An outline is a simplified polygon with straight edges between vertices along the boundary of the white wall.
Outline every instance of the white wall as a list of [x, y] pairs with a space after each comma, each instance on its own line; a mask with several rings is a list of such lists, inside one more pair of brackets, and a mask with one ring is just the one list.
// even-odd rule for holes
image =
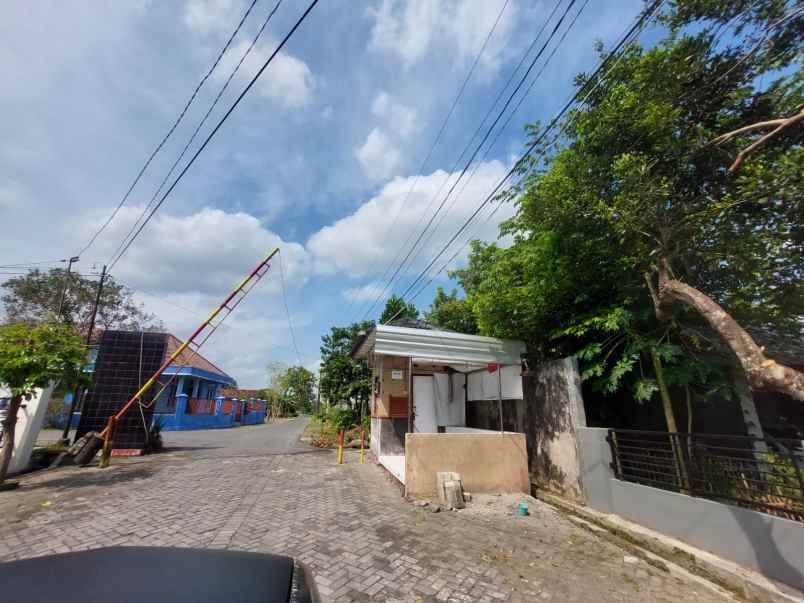
[[789, 520], [730, 505], [618, 480], [610, 469], [611, 455], [606, 438], [607, 430], [603, 428], [578, 428], [577, 433], [581, 451], [581, 477], [587, 505], [599, 511], [615, 514], [735, 562], [799, 589], [804, 589], [804, 523]]
[[500, 377], [497, 371], [490, 373], [486, 370], [473, 372], [468, 374], [468, 400], [472, 401], [487, 400], [496, 400], [499, 396], [499, 379], [502, 378], [502, 399], [508, 400], [517, 399], [523, 399], [521, 368], [518, 364], [513, 366], [505, 366], [500, 369]]
[[46, 412], [49, 400], [55, 384], [51, 385], [43, 390], [37, 390], [37, 394], [31, 400], [23, 401], [22, 405], [17, 414], [17, 423], [15, 427], [15, 444], [9, 468], [11, 474], [24, 471], [28, 468], [35, 443], [38, 437]]

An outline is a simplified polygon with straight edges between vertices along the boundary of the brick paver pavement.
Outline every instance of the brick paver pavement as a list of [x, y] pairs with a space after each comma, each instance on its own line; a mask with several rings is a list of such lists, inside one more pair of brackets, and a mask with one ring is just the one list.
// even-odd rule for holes
[[347, 454], [347, 465], [338, 466], [333, 451], [298, 450], [287, 454], [216, 456], [179, 452], [120, 462], [109, 470], [68, 468], [26, 477], [19, 491], [0, 493], [0, 561], [112, 545], [150, 545], [225, 548], [296, 555], [312, 569], [324, 601], [584, 601], [723, 601], [722, 595], [693, 580], [657, 569], [643, 562], [625, 563], [623, 549], [577, 527], [546, 506], [536, 505], [532, 517], [458, 512], [433, 513], [405, 501], [391, 479], [377, 465], [358, 465], [356, 454]]

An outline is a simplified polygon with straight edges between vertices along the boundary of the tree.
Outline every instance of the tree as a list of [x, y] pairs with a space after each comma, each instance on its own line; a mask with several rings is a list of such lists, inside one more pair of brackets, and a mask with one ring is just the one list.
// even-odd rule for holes
[[429, 312], [425, 316], [427, 322], [435, 326], [445, 329], [467, 334], [478, 334], [478, 325], [473, 310], [467, 299], [458, 299], [457, 289], [453, 289], [448, 296], [442, 287], [438, 287]]
[[278, 412], [280, 416], [301, 413], [311, 413], [315, 398], [316, 379], [314, 374], [303, 366], [288, 366], [277, 362], [271, 364], [267, 367], [269, 378], [269, 387], [261, 391], [261, 395], [265, 397]]
[[32, 328], [25, 325], [15, 324], [0, 327], [0, 383], [9, 390], [10, 398], [8, 413], [3, 422], [2, 439], [2, 450], [0, 454], [0, 485], [5, 479], [13, 450], [17, 415], [23, 400], [31, 399], [37, 390], [47, 387], [51, 382], [63, 382], [73, 387], [84, 379], [82, 369], [87, 357], [87, 351], [81, 340], [69, 327], [53, 324], [40, 325]]
[[291, 410], [297, 413], [304, 413], [308, 414], [312, 411], [315, 399], [316, 378], [314, 374], [303, 366], [290, 366], [280, 378], [280, 382], [283, 393], [283, 399]]
[[[654, 307], [656, 319], [674, 329], [680, 325], [716, 333], [743, 368], [751, 387], [782, 392], [804, 401], [804, 375], [769, 358], [749, 333], [751, 326], [801, 336], [804, 311], [801, 277], [804, 266], [801, 193], [804, 153], [796, 141], [802, 132], [800, 121], [784, 129], [744, 160], [738, 173], [731, 170], [735, 153], [728, 148], [746, 144], [740, 135], [722, 141], [716, 150], [708, 143], [724, 132], [733, 132], [741, 126], [796, 114], [802, 105], [801, 70], [791, 73], [788, 68], [797, 45], [800, 50], [800, 17], [773, 29], [784, 16], [784, 3], [772, 1], [731, 3], [715, 1], [677, 1], [665, 19], [674, 27], [667, 39], [648, 51], [633, 45], [602, 81], [579, 77], [579, 86], [597, 85], [583, 106], [570, 113], [564, 124], [565, 145], [549, 155], [545, 168], [534, 167], [511, 229], [523, 238], [547, 232], [571, 230], [574, 223], [589, 220], [621, 246], [615, 259], [632, 274], [627, 278], [632, 288], [635, 274], [643, 275], [643, 293]], [[737, 18], [747, 33], [730, 47], [718, 46], [717, 28]], [[754, 31], [765, 31], [774, 54], [756, 51]], [[699, 32], [686, 34], [683, 27], [695, 23]], [[767, 76], [761, 88], [758, 77]]]
[[[468, 266], [455, 273], [476, 316], [481, 334], [524, 338], [538, 359], [579, 353], [586, 378], [605, 392], [629, 385], [638, 399], [669, 395], [661, 383], [706, 391], [722, 383], [727, 368], [719, 358], [741, 363], [753, 387], [778, 390], [801, 398], [796, 375], [766, 357], [749, 333], [752, 328], [800, 338], [804, 329], [804, 245], [801, 194], [804, 155], [800, 145], [801, 121], [790, 123], [802, 106], [801, 70], [793, 71], [791, 62], [801, 48], [802, 15], [784, 19], [784, 1], [676, 0], [663, 18], [672, 31], [660, 44], [646, 51], [634, 43], [597, 81], [581, 75], [576, 82], [588, 95], [584, 104], [571, 111], [560, 126], [561, 138], [540, 144], [523, 170], [525, 184], [516, 191], [517, 214], [501, 228], [514, 242], [508, 249], [474, 242]], [[742, 127], [781, 119], [786, 126], [742, 158], [739, 170], [731, 170], [738, 155], [762, 127], [733, 134]], [[737, 26], [739, 38], [725, 46], [718, 33], [726, 24]], [[689, 368], [703, 364], [708, 370], [701, 374]]]
[[360, 323], [354, 323], [347, 327], [332, 327], [329, 335], [322, 336], [320, 375], [319, 387], [322, 398], [330, 403], [348, 402], [352, 405], [356, 402], [367, 403], [371, 392], [371, 372], [366, 362], [351, 358], [351, 352], [360, 334], [369, 331], [374, 325], [373, 321], [364, 321]]
[[[7, 323], [42, 324], [55, 319], [61, 294], [67, 284], [62, 316], [65, 323], [73, 326], [79, 334], [86, 336], [96, 296], [98, 283], [73, 272], [68, 273], [63, 269], [52, 269], [48, 272], [31, 271], [27, 275], [13, 278], [3, 283], [4, 293], [2, 297]], [[148, 313], [134, 299], [132, 290], [116, 282], [113, 277], [107, 275], [98, 308], [96, 323], [99, 329], [111, 329], [160, 331], [165, 328], [154, 315]]]
[[380, 324], [407, 319], [419, 319], [419, 311], [412, 302], [408, 303], [403, 300], [400, 296], [392, 295], [387, 301], [379, 320]]

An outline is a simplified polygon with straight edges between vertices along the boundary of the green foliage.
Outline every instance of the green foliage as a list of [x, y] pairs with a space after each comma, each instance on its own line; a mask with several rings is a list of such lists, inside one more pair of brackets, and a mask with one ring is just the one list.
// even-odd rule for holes
[[366, 332], [373, 327], [373, 322], [365, 321], [361, 323], [354, 323], [347, 327], [332, 327], [329, 335], [322, 336], [320, 377], [320, 390], [322, 399], [332, 404], [337, 404], [342, 402], [351, 403], [358, 401], [367, 402], [371, 388], [371, 372], [367, 365], [364, 361], [355, 360], [351, 358], [351, 351], [361, 333]]
[[[595, 85], [584, 104], [570, 111], [563, 122], [561, 139], [542, 143], [524, 170], [524, 185], [508, 193], [517, 205], [516, 215], [501, 228], [513, 241], [509, 247], [473, 242], [468, 265], [455, 273], [482, 334], [525, 339], [535, 360], [578, 354], [585, 380], [604, 394], [628, 387], [639, 401], [651, 399], [658, 390], [648, 357], [655, 351], [665, 367], [668, 386], [690, 387], [698, 398], [725, 392], [731, 356], [692, 310], [674, 306], [670, 321], [657, 323], [644, 278], [660, 256], [670, 260], [674, 276], [706, 293], [743, 325], [799, 337], [804, 333], [804, 235], [802, 127], [792, 128], [749, 157], [736, 175], [727, 170], [738, 152], [752, 142], [754, 134], [739, 136], [717, 148], [708, 144], [717, 136], [746, 125], [791, 114], [804, 104], [802, 70], [791, 62], [801, 46], [802, 15], [768, 29], [790, 10], [789, 3], [773, 0], [675, 0], [662, 17], [672, 30], [662, 42], [647, 50], [633, 43], [600, 82], [580, 74], [577, 86]], [[727, 23], [738, 28], [737, 37], [717, 35]]]
[[393, 295], [387, 301], [379, 320], [380, 324], [384, 324], [390, 321], [397, 321], [407, 319], [417, 319], [420, 313], [413, 303], [407, 303], [399, 296]]
[[359, 424], [360, 420], [359, 413], [350, 408], [333, 407], [329, 413], [329, 421], [339, 429], [349, 429]]
[[312, 412], [316, 396], [316, 378], [314, 374], [303, 366], [292, 366], [286, 367], [278, 362], [268, 366], [270, 386], [260, 392], [279, 416], [294, 415], [300, 413], [308, 413]]
[[453, 289], [448, 296], [442, 287], [438, 287], [429, 312], [424, 316], [427, 322], [440, 328], [466, 334], [478, 334], [478, 326], [471, 306], [466, 299], [457, 299], [457, 289]]
[[[44, 324], [55, 319], [62, 292], [67, 284], [61, 318], [81, 334], [86, 334], [97, 292], [98, 282], [72, 272], [68, 275], [65, 269], [52, 269], [48, 272], [32, 271], [25, 275], [9, 279], [1, 285], [5, 292], [1, 298], [5, 309], [5, 318], [8, 323]], [[99, 304], [96, 322], [98, 329], [111, 329], [161, 331], [164, 327], [156, 317], [146, 312], [133, 298], [133, 291], [115, 281], [112, 276], [107, 276]]]
[[87, 359], [87, 351], [81, 340], [69, 327], [55, 324], [46, 324], [33, 327], [19, 324], [0, 326], [0, 383], [9, 390], [12, 396], [31, 397], [36, 389], [45, 388], [51, 382], [62, 382], [72, 387], [84, 383], [85, 379], [82, 369]]

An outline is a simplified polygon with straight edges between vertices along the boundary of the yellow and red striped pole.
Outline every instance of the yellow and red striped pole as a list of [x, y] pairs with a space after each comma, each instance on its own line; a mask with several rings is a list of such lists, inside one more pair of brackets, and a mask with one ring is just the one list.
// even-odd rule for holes
[[[199, 326], [186, 341], [181, 344], [162, 364], [156, 371], [113, 417], [115, 423], [121, 419], [125, 414], [145, 393], [158, 379], [163, 372], [180, 357], [187, 348], [216, 317], [225, 309], [233, 310], [240, 300], [238, 300], [232, 308], [227, 307], [230, 301], [246, 287], [248, 283], [258, 276], [260, 272], [279, 251], [277, 247], [265, 257], [230, 293], [225, 299]], [[111, 421], [99, 436], [105, 440], [111, 440], [113, 423]]]

